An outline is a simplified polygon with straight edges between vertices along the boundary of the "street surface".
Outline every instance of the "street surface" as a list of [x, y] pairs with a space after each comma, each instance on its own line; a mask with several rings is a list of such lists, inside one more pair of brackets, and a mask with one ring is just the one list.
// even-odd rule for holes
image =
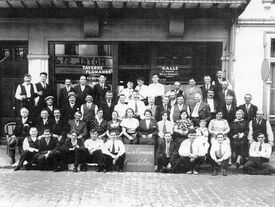
[[0, 169], [0, 206], [3, 207], [55, 207], [98, 206], [115, 207], [134, 206], [138, 207], [145, 206], [181, 207], [186, 206], [245, 206], [249, 207], [256, 206], [275, 206], [275, 175], [271, 176], [255, 176], [240, 174], [235, 174], [233, 169], [229, 172], [227, 177], [220, 175], [212, 177], [210, 173], [203, 172], [198, 175], [176, 174], [144, 173], [119, 172], [98, 173], [93, 171], [73, 173], [72, 171], [63, 172], [19, 171], [14, 172], [12, 169]]

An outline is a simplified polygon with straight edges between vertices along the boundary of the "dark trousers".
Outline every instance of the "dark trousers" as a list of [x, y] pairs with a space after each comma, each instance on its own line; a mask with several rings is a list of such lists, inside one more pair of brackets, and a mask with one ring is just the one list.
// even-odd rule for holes
[[186, 135], [182, 135], [178, 133], [174, 133], [173, 138], [176, 143], [178, 148], [179, 148], [182, 142], [187, 139], [187, 136]]
[[212, 159], [210, 156], [210, 162], [213, 169], [213, 170], [217, 170], [219, 167], [220, 166], [221, 166], [222, 169], [227, 169], [228, 168], [229, 158], [227, 159], [222, 161], [220, 165]]
[[[26, 137], [16, 137], [18, 149], [19, 149], [19, 153], [22, 154], [23, 150], [23, 142], [25, 138]], [[9, 156], [14, 159], [15, 157], [16, 146], [12, 148], [9, 147]]]
[[44, 156], [47, 154], [44, 152], [40, 152], [35, 155], [35, 160], [38, 164], [38, 169], [43, 170], [52, 170], [56, 168], [57, 162], [56, 164], [54, 157], [55, 159], [56, 154], [60, 152], [53, 150], [49, 153], [48, 157]]
[[24, 151], [21, 157], [20, 158], [18, 165], [18, 166], [23, 167], [24, 160], [25, 161], [29, 162], [28, 163], [27, 166], [31, 166], [35, 161], [35, 157], [37, 154], [37, 152]]
[[101, 150], [98, 150], [94, 151], [91, 155], [90, 153], [86, 148], [87, 157], [87, 161], [85, 162], [92, 163], [96, 163], [99, 165], [97, 166], [102, 166], [104, 164], [103, 161], [103, 155]]
[[161, 168], [165, 167], [165, 169], [170, 161], [170, 157], [167, 157], [165, 153], [161, 154], [161, 155], [156, 157], [156, 164], [158, 165], [159, 169], [163, 169]]
[[242, 157], [242, 161], [244, 161], [248, 155], [248, 142], [246, 138], [241, 138], [243, 139], [232, 139], [231, 142], [232, 153], [233, 153], [235, 158], [236, 158], [240, 155]]
[[257, 175], [271, 175], [269, 174], [275, 173], [275, 168], [269, 165], [267, 160], [263, 158], [249, 158], [249, 160], [245, 163], [243, 167], [244, 173], [248, 174]]
[[85, 164], [87, 160], [87, 152], [85, 148], [76, 148], [73, 150], [66, 150], [63, 155], [62, 160], [67, 164], [73, 163], [75, 167], [78, 167], [79, 164]]
[[[113, 166], [113, 158], [111, 156], [104, 154], [103, 153], [104, 168], [108, 170], [111, 170]], [[125, 153], [119, 157], [116, 162], [116, 166], [120, 167], [119, 168], [119, 169], [123, 169], [124, 165], [125, 157], [126, 156]]]
[[198, 126], [199, 126], [200, 119], [198, 116], [197, 118], [191, 117], [191, 121], [192, 121], [195, 127]]
[[190, 157], [180, 157], [181, 161], [183, 164], [184, 171], [194, 171], [192, 170], [198, 171], [200, 167], [204, 160], [204, 157], [199, 157], [195, 158], [194, 162], [193, 160], [192, 162]]

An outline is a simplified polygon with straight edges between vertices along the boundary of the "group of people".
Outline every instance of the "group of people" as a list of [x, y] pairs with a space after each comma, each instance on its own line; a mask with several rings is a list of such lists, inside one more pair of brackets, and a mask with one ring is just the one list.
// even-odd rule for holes
[[166, 172], [185, 172], [189, 174], [198, 174], [202, 163], [209, 162], [213, 168], [213, 175], [217, 175], [218, 168], [221, 167], [223, 175], [227, 175], [227, 167], [234, 163], [238, 169], [242, 164], [245, 173], [254, 174], [270, 174], [275, 172], [274, 168], [267, 163], [271, 155], [273, 143], [273, 133], [269, 122], [263, 118], [264, 113], [251, 103], [252, 95], [246, 93], [244, 97], [245, 103], [237, 106], [235, 93], [231, 88], [229, 81], [224, 78], [222, 71], [217, 71], [215, 79], [211, 82], [211, 77], [206, 75], [202, 86], [197, 86], [194, 79], [190, 79], [188, 85], [184, 88], [179, 82], [175, 82], [173, 88], [165, 93], [165, 86], [159, 82], [158, 74], [152, 74], [152, 83], [148, 86], [144, 84], [144, 77], [138, 77], [136, 88], [133, 82], [128, 82], [127, 87], [120, 91], [115, 101], [111, 85], [106, 83], [106, 77], [100, 74], [99, 83], [91, 87], [86, 82], [86, 77], [81, 75], [78, 86], [73, 87], [70, 79], [65, 79], [65, 87], [59, 90], [58, 107], [46, 81], [47, 73], [41, 73], [41, 83], [32, 84], [30, 75], [26, 75], [23, 83], [18, 86], [15, 96], [21, 103], [21, 120], [17, 122], [10, 144], [11, 163], [15, 163], [14, 154], [16, 143], [23, 152], [16, 170], [22, 169], [24, 161], [28, 161], [27, 168], [36, 163], [39, 169], [52, 169], [57, 171], [66, 169], [67, 163], [74, 163], [74, 170], [76, 172], [80, 163], [80, 170], [87, 170], [86, 162], [97, 162], [99, 171], [109, 171], [117, 164], [119, 172], [123, 170], [125, 155], [125, 144], [153, 145], [155, 152], [155, 171]]

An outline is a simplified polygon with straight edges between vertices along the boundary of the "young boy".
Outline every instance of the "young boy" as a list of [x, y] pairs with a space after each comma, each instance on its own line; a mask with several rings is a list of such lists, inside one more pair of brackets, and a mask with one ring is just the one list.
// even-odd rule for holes
[[229, 159], [231, 156], [231, 151], [230, 146], [226, 141], [225, 136], [221, 133], [220, 133], [216, 135], [217, 142], [213, 142], [213, 143], [210, 150], [210, 159], [213, 170], [213, 172], [212, 176], [216, 176], [218, 173], [218, 169], [220, 165], [221, 167], [222, 175], [225, 176], [227, 176], [227, 169], [229, 161]]
[[109, 132], [110, 138], [104, 145], [102, 152], [103, 152], [104, 167], [103, 172], [106, 172], [111, 170], [113, 166], [117, 165], [118, 167], [119, 172], [121, 172], [123, 171], [125, 156], [125, 147], [122, 141], [117, 139], [117, 135], [115, 130], [114, 132], [113, 130]]

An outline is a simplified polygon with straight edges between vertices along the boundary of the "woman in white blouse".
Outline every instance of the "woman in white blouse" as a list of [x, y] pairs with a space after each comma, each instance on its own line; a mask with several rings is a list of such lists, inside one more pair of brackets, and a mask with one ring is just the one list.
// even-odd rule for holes
[[125, 119], [123, 119], [120, 125], [121, 125], [122, 129], [123, 139], [122, 139], [124, 144], [137, 144], [137, 128], [139, 127], [139, 123], [138, 119], [134, 118], [134, 110], [130, 108], [129, 107], [126, 111]]

